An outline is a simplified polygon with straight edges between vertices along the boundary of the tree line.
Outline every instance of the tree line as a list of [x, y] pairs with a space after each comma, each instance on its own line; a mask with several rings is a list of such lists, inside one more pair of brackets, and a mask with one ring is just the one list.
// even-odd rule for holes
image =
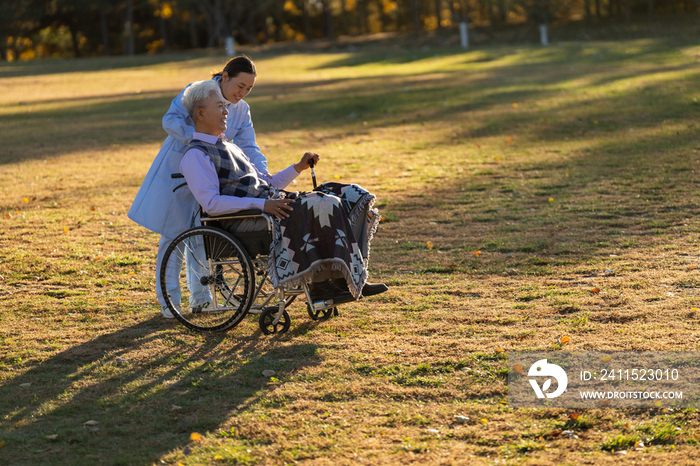
[[453, 28], [462, 22], [481, 27], [494, 28], [521, 23], [541, 24], [580, 20], [593, 23], [599, 20], [622, 22], [668, 14], [698, 14], [700, 0], [166, 0], [1, 0], [0, 5], [0, 60], [32, 59], [38, 57], [74, 57], [104, 55], [128, 55], [207, 47], [219, 47], [231, 36], [240, 44], [257, 44], [286, 41], [298, 41], [382, 32], [398, 32], [419, 34]]

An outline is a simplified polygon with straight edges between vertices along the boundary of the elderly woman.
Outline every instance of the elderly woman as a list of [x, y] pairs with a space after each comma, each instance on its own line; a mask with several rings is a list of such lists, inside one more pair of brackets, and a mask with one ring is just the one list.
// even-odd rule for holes
[[[228, 110], [217, 86], [210, 81], [201, 81], [192, 84], [185, 92], [182, 102], [195, 126], [192, 141], [182, 159], [180, 168], [194, 197], [209, 215], [218, 216], [246, 209], [256, 208], [275, 217], [275, 231], [269, 265], [270, 277], [275, 287], [292, 287], [311, 282], [311, 297], [315, 300], [333, 299], [336, 304], [387, 291], [385, 284], [366, 284], [369, 244], [379, 222], [379, 215], [372, 206], [375, 196], [356, 185], [327, 183], [308, 193], [290, 193], [282, 190], [313, 162], [318, 162], [320, 155], [312, 153], [305, 153], [300, 161], [270, 177], [262, 174], [236, 145], [223, 141], [219, 136], [226, 130]], [[260, 228], [255, 223], [227, 225], [228, 230], [239, 231]]]

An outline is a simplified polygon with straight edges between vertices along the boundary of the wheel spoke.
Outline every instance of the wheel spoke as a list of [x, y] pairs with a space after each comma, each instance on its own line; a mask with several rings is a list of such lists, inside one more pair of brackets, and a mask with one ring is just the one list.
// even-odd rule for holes
[[254, 269], [247, 254], [238, 241], [222, 230], [210, 227], [198, 227], [187, 231], [178, 237], [168, 248], [161, 264], [160, 276], [166, 302], [177, 319], [191, 329], [202, 331], [221, 331], [237, 325], [247, 313], [251, 304], [255, 287]]

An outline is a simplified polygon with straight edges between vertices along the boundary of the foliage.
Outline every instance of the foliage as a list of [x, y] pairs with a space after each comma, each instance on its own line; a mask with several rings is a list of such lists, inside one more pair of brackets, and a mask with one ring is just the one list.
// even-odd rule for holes
[[[473, 30], [471, 41], [482, 41], [507, 26], [512, 29], [511, 40], [534, 41], [539, 39], [531, 26], [549, 22], [564, 24], [584, 19], [589, 32], [612, 25], [622, 26], [659, 15], [698, 15], [698, 2], [666, 0], [514, 0], [505, 2], [500, 0], [247, 0], [240, 1], [194, 0], [4, 0], [0, 4], [0, 60], [30, 59], [40, 57], [76, 57], [85, 55], [151, 53], [203, 47], [221, 47], [227, 37], [234, 37], [241, 45], [323, 38], [385, 32], [411, 32], [421, 34], [450, 29], [453, 37], [459, 22], [466, 21]], [[624, 35], [636, 35], [639, 27], [632, 27]], [[653, 37], [666, 27], [660, 26], [648, 34]]]

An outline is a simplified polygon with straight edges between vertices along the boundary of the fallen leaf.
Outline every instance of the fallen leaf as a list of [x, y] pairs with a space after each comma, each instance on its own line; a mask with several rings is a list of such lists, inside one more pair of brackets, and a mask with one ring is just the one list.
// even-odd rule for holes
[[54, 435], [50, 435], [46, 436], [47, 439], [52, 440], [56, 440], [58, 438], [58, 434], [52, 434]]
[[0, 449], [4, 446], [5, 442], [6, 441], [0, 441]]
[[695, 267], [691, 265], [690, 267], [689, 265], [689, 270], [694, 270]]
[[457, 422], [466, 423], [470, 422], [470, 418], [466, 416], [459, 415], [455, 415], [454, 418]]
[[90, 209], [91, 211], [95, 211], [96, 209], [93, 205]]
[[562, 430], [555, 430], [550, 433], [550, 436], [554, 437], [558, 436], [562, 434]]
[[381, 216], [380, 219], [380, 221], [384, 221], [387, 219], [383, 216]]
[[518, 108], [518, 104], [516, 103], [514, 103], [512, 104], [513, 108]]
[[569, 417], [571, 420], [575, 420], [579, 419], [580, 415], [579, 413], [571, 413], [570, 412]]
[[599, 401], [598, 406], [602, 407], [606, 406], [610, 406], [611, 405], [611, 401], [609, 400], [604, 400], [600, 402]]
[[266, 377], [270, 377], [275, 375], [275, 371], [273, 370], [265, 370], [261, 373]]
[[68, 233], [69, 232], [69, 228], [67, 227], [65, 227], [63, 228], [65, 233]]
[[524, 375], [524, 370], [522, 365], [520, 364], [518, 364], [514, 366], [513, 367], [514, 372], [518, 373], [519, 374]]
[[481, 145], [477, 144], [476, 146], [479, 150], [481, 147]]
[[659, 400], [660, 401], [656, 401], [654, 404], [655, 407], [660, 407], [662, 406], [662, 402]]
[[602, 359], [603, 362], [607, 362], [613, 359], [612, 358], [612, 357], [608, 355], [606, 357], [605, 355]]
[[556, 233], [552, 231], [548, 232], [550, 233], [550, 235], [554, 236], [555, 234]]
[[512, 138], [508, 137], [507, 139], [506, 137], [506, 143], [510, 144], [513, 141]]
[[202, 437], [203, 436], [196, 432], [192, 432], [190, 436], [190, 440], [198, 442], [201, 441]]
[[567, 343], [570, 342], [570, 338], [567, 336], [562, 336], [559, 341], [559, 344], [562, 345]]
[[172, 404], [170, 409], [173, 410], [181, 410], [184, 409], [180, 406]]
[[495, 351], [496, 353], [500, 353], [505, 351], [501, 348], [497, 348]]
[[12, 215], [10, 213], [6, 213], [5, 218], [8, 219], [12, 219]]
[[340, 175], [337, 174], [332, 178], [336, 179], [340, 179]]
[[480, 249], [479, 251], [476, 251], [472, 253], [475, 257], [478, 257], [481, 253]]
[[26, 197], [24, 197], [22, 201], [26, 203], [30, 202], [28, 201], [30, 200]]
[[433, 247], [433, 243], [429, 242], [431, 241], [426, 241], [426, 245], [428, 249], [434, 248]]
[[590, 290], [591, 293], [596, 294], [600, 293], [601, 290], [598, 288], [594, 288]]
[[55, 160], [54, 159], [50, 159], [49, 162], [50, 163], [55, 163]]
[[483, 424], [486, 425], [488, 422], [489, 421], [485, 418], [483, 418], [479, 421]]
[[548, 202], [553, 202], [554, 200], [555, 199], [550, 197], [548, 200]]
[[593, 123], [597, 125], [599, 123], [598, 120], [594, 120]]
[[91, 420], [87, 421], [82, 425], [87, 426], [94, 426], [99, 424], [99, 422], [95, 420]]

